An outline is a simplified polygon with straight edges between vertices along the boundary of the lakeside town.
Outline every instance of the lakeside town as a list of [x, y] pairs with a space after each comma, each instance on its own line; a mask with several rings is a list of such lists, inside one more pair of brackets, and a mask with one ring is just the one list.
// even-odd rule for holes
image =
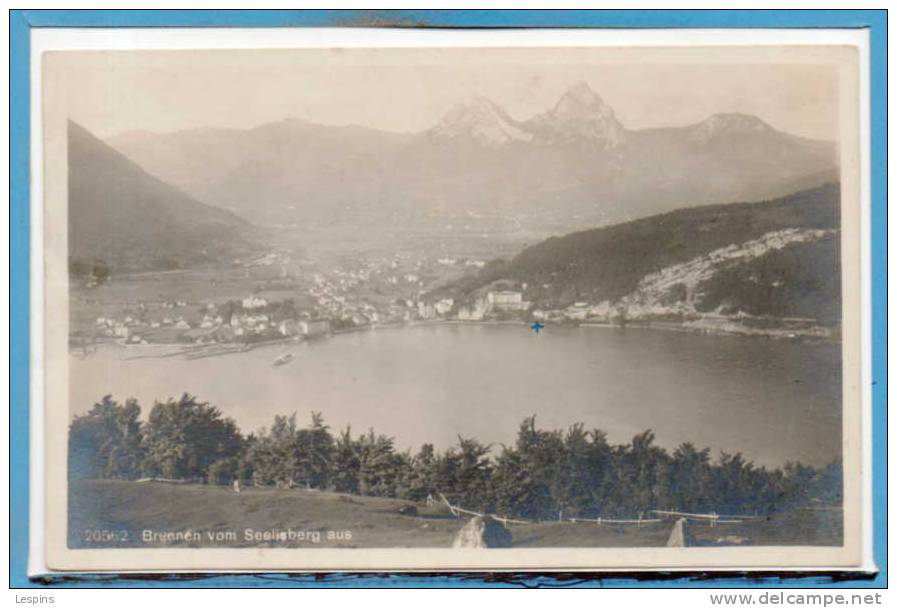
[[[81, 308], [81, 314], [75, 314], [72, 335], [73, 343], [82, 345], [102, 341], [130, 344], [253, 344], [293, 338], [315, 338], [330, 334], [372, 327], [441, 320], [485, 320], [497, 312], [526, 312], [529, 307], [519, 291], [489, 292], [483, 300], [466, 306], [452, 297], [433, 298], [427, 288], [484, 266], [482, 260], [441, 257], [430, 259], [414, 259], [408, 253], [398, 253], [391, 257], [372, 257], [357, 263], [309, 271], [307, 263], [295, 262], [283, 253], [270, 253], [256, 259], [236, 262], [231, 272], [235, 290], [249, 290], [241, 297], [223, 296], [214, 292], [228, 282], [225, 273], [218, 272], [217, 284], [207, 284], [206, 293], [192, 298], [154, 298], [147, 294], [122, 299], [115, 291], [118, 283], [121, 291], [132, 291], [123, 286], [130, 283], [154, 286], [154, 278], [166, 284], [176, 283], [171, 272], [160, 279], [147, 273], [97, 279], [91, 276], [78, 287], [73, 305]], [[183, 283], [189, 283], [196, 271], [183, 271]], [[93, 318], [86, 311], [104, 310]]]
[[[219, 345], [244, 348], [278, 341], [312, 339], [343, 332], [423, 322], [507, 322], [618, 326], [637, 325], [688, 331], [830, 339], [833, 331], [813, 319], [796, 318], [771, 320], [743, 314], [697, 313], [685, 303], [645, 302], [645, 298], [630, 297], [616, 303], [577, 301], [556, 309], [527, 301], [527, 284], [500, 280], [463, 298], [450, 297], [446, 285], [485, 266], [484, 260], [457, 257], [416, 255], [406, 252], [366, 257], [322, 268], [312, 262], [294, 259], [286, 252], [271, 252], [249, 260], [236, 260], [227, 273], [216, 269], [213, 280], [194, 270], [101, 277], [90, 276], [76, 288], [73, 304], [80, 312], [73, 315], [72, 346], [86, 353], [92, 345], [106, 341], [129, 345], [166, 344], [205, 346]], [[165, 291], [150, 292], [160, 284], [177, 287], [171, 292], [190, 296], [166, 297]]]

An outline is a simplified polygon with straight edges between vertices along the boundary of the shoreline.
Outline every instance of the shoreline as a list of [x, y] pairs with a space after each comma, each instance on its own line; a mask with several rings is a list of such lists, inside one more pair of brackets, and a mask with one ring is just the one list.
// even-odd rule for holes
[[[602, 328], [613, 329], [631, 329], [654, 330], [707, 335], [746, 338], [762, 338], [799, 340], [832, 343], [841, 343], [840, 339], [830, 335], [821, 335], [801, 330], [775, 329], [755, 329], [744, 327], [729, 329], [690, 325], [684, 323], [662, 322], [633, 322], [623, 326], [608, 323], [592, 322], [583, 322], [576, 325], [581, 328], [598, 329]], [[829, 331], [833, 331], [828, 328], [823, 328]]]
[[[529, 326], [530, 322], [521, 320], [488, 320], [470, 321], [453, 319], [428, 320], [363, 326], [336, 330], [326, 335], [311, 337], [290, 337], [246, 343], [226, 342], [200, 345], [171, 343], [127, 344], [112, 340], [100, 341], [93, 344], [94, 349], [101, 346], [119, 347], [130, 350], [164, 351], [138, 354], [126, 358], [130, 360], [170, 358], [179, 357], [189, 360], [240, 354], [261, 348], [292, 344], [296, 345], [323, 340], [336, 336], [369, 331], [379, 331], [423, 327], [472, 325], [479, 326]], [[623, 330], [631, 329], [650, 330], [743, 338], [783, 339], [829, 343], [840, 343], [839, 339], [831, 335], [821, 335], [801, 330], [775, 329], [755, 329], [737, 326], [730, 329], [708, 326], [698, 326], [682, 323], [656, 322], [631, 322], [624, 326], [612, 323], [596, 322], [556, 323], [544, 321], [546, 331], [553, 327]], [[69, 346], [69, 356], [88, 357], [91, 353]]]

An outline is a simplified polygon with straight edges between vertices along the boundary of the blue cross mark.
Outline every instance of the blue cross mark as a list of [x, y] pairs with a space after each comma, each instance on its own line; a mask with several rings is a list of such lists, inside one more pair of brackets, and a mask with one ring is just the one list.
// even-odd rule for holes
[[544, 325], [543, 325], [537, 321], [531, 325], [531, 329], [537, 334], [544, 328]]

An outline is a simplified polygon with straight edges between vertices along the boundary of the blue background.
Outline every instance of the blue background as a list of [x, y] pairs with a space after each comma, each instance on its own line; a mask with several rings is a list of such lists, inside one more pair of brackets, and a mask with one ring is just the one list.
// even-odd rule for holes
[[[886, 369], [887, 307], [887, 12], [883, 10], [491, 10], [225, 10], [26, 10], [10, 12], [10, 587], [410, 587], [533, 586], [674, 587], [887, 587], [887, 373]], [[873, 456], [873, 501], [874, 557], [879, 570], [878, 576], [751, 574], [710, 575], [706, 574], [560, 575], [556, 574], [310, 575], [257, 574], [207, 575], [55, 576], [31, 580], [27, 579], [29, 456], [29, 263], [30, 27], [323, 27], [429, 27], [446, 28], [527, 27], [582, 28], [866, 28], [870, 31], [871, 85], [871, 216]]]

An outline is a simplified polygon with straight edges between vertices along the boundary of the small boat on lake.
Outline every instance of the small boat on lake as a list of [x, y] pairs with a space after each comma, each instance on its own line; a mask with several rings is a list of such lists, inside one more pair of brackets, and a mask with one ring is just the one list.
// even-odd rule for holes
[[277, 358], [274, 362], [274, 366], [280, 366], [292, 361], [294, 357], [293, 353], [285, 353]]

